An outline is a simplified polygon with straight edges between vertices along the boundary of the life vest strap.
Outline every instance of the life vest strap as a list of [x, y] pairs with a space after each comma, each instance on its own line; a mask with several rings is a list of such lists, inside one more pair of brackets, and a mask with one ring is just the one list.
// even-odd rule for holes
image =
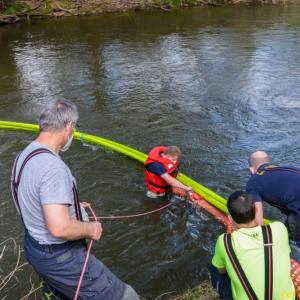
[[164, 186], [156, 184], [152, 182], [149, 181], [146, 183], [155, 187], [161, 188], [162, 189], [167, 190], [171, 188], [171, 185], [164, 185]]

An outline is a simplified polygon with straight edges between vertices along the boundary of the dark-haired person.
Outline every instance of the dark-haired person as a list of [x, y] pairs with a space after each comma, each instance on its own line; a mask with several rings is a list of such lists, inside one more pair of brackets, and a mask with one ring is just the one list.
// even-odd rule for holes
[[180, 182], [176, 179], [178, 172], [179, 164], [179, 160], [181, 153], [180, 149], [176, 146], [157, 146], [151, 150], [144, 164], [145, 183], [146, 185], [147, 191], [146, 193], [148, 197], [153, 198], [161, 197], [165, 196], [168, 191], [173, 187], [178, 187], [183, 189], [189, 192], [192, 192], [192, 188], [186, 186]]
[[264, 201], [277, 208], [288, 217], [286, 223], [288, 229], [291, 245], [295, 245], [300, 246], [300, 169], [289, 166], [277, 166], [272, 164], [267, 153], [263, 151], [256, 151], [249, 156], [249, 170], [252, 176], [247, 183], [246, 187], [246, 191], [253, 196], [255, 203], [257, 213], [256, 217], [258, 224], [263, 224], [263, 209], [262, 202]]
[[[71, 144], [78, 117], [77, 107], [69, 101], [59, 100], [50, 102], [43, 110], [39, 120], [40, 132], [37, 138], [33, 141], [17, 156], [12, 173], [12, 189], [16, 207], [21, 217], [25, 229], [24, 250], [26, 258], [35, 270], [45, 281], [47, 290], [50, 292], [45, 299], [73, 299], [74, 297], [87, 252], [85, 239], [99, 240], [102, 235], [102, 225], [98, 222], [89, 222], [84, 219], [84, 210], [80, 205], [77, 192], [76, 182], [70, 170], [59, 155], [61, 151], [66, 151]], [[135, 291], [128, 285], [124, 283], [92, 254], [88, 261], [87, 268], [84, 275], [78, 299], [117, 300], [138, 300], [139, 298]]]
[[281, 222], [274, 222], [267, 226], [258, 226], [255, 219], [255, 205], [251, 195], [241, 191], [237, 191], [230, 196], [227, 203], [228, 211], [236, 229], [232, 234], [223, 234], [218, 238], [212, 263], [211, 273], [213, 286], [218, 290], [222, 299], [246, 300], [250, 299], [269, 300], [295, 299], [295, 291], [293, 283], [290, 276], [290, 250], [287, 229]]

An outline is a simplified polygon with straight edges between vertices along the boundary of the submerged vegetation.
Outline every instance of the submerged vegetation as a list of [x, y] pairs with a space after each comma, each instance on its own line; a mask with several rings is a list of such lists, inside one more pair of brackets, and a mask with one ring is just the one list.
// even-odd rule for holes
[[[22, 295], [19, 299], [23, 300], [36, 299], [40, 297], [42, 293], [42, 284], [32, 269], [29, 279], [23, 275], [29, 271], [25, 269], [31, 268], [25, 260], [21, 246], [17, 244], [14, 238], [8, 238], [0, 243], [0, 299], [6, 299], [9, 297], [11, 290], [15, 288], [21, 284], [26, 289], [22, 288]], [[218, 300], [219, 298], [217, 292], [212, 287], [208, 280], [203, 282], [194, 288], [188, 288], [183, 294], [174, 296], [174, 292], [167, 292], [157, 297], [157, 300], [169, 299], [170, 300]], [[141, 300], [146, 300], [146, 298], [141, 297]], [[13, 257], [13, 261], [10, 261], [11, 257]]]
[[217, 292], [213, 289], [209, 281], [205, 281], [196, 287], [192, 289], [189, 288], [183, 295], [174, 296], [169, 298], [171, 300], [218, 300], [220, 299]]
[[23, 252], [20, 245], [19, 246], [13, 237], [12, 237], [0, 242], [0, 299], [10, 299], [10, 294], [12, 290], [19, 287], [22, 282], [22, 287], [25, 286], [27, 287], [23, 290], [21, 287], [20, 291], [21, 293], [20, 300], [24, 300], [36, 298], [37, 294], [41, 291], [42, 286], [34, 272], [32, 271], [30, 276], [28, 278], [24, 276], [24, 272], [30, 267], [23, 256]]
[[[20, 299], [23, 300], [36, 299], [40, 297], [42, 293], [42, 282], [40, 282], [32, 269], [31, 276], [24, 281], [25, 275], [24, 277], [25, 268], [30, 268], [23, 255], [21, 248], [13, 238], [0, 242], [0, 299], [6, 299], [9, 297], [11, 290], [19, 286], [22, 281], [22, 286], [26, 286]], [[217, 293], [211, 286], [210, 281], [205, 281], [193, 289], [189, 288], [182, 295], [172, 296], [174, 292], [167, 292], [155, 299], [159, 300], [167, 299], [172, 300], [218, 300], [219, 298]], [[9, 256], [13, 255], [14, 261], [9, 263]], [[141, 300], [146, 300], [145, 298], [141, 297]]]
[[[24, 276], [25, 268], [30, 268], [23, 255], [21, 248], [13, 238], [10, 238], [0, 243], [0, 299], [7, 299], [11, 291], [22, 283], [22, 286], [26, 286], [20, 299], [23, 300], [36, 299], [41, 297], [43, 284], [38, 279], [33, 270], [28, 280], [24, 280]], [[211, 285], [209, 281], [204, 281], [196, 287], [192, 289], [188, 288], [182, 295], [172, 296], [174, 292], [167, 292], [155, 299], [160, 300], [167, 299], [172, 300], [215, 300], [219, 299], [218, 295]], [[9, 261], [9, 255], [13, 252], [14, 262]], [[145, 298], [141, 297], [142, 300], [146, 300]]]

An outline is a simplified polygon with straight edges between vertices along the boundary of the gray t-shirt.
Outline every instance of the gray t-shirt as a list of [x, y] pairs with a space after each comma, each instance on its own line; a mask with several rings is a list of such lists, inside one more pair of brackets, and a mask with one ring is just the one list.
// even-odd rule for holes
[[62, 160], [59, 155], [52, 151], [46, 146], [36, 141], [32, 141], [20, 154], [16, 168], [17, 178], [21, 166], [26, 157], [33, 151], [39, 148], [45, 148], [51, 151], [53, 155], [49, 153], [43, 153], [35, 156], [28, 161], [23, 171], [18, 189], [18, 199], [23, 219], [26, 227], [31, 236], [41, 244], [58, 244], [66, 241], [53, 237], [50, 233], [46, 224], [43, 212], [42, 205], [47, 204], [68, 204], [71, 217], [76, 219], [76, 215], [72, 188], [75, 180], [66, 164]]

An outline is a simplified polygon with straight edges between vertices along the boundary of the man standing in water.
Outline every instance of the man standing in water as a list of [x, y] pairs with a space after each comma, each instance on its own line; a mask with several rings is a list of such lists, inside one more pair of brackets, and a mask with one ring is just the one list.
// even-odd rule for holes
[[182, 189], [188, 192], [192, 192], [192, 188], [184, 185], [176, 179], [178, 172], [179, 164], [179, 160], [181, 153], [180, 149], [176, 146], [170, 146], [166, 147], [162, 146], [157, 146], [151, 150], [144, 164], [145, 183], [147, 190], [146, 195], [151, 198], [163, 197], [173, 187], [177, 187]]
[[[44, 109], [39, 119], [40, 133], [36, 140], [29, 144], [16, 159], [12, 176], [12, 191], [17, 209], [20, 214], [25, 229], [24, 248], [26, 258], [36, 271], [45, 280], [47, 290], [54, 293], [54, 298], [67, 299], [73, 299], [87, 252], [85, 239], [99, 240], [102, 234], [102, 225], [98, 222], [83, 221], [84, 209], [80, 206], [75, 181], [70, 170], [60, 157], [58, 152], [67, 150], [71, 144], [75, 127], [78, 119], [78, 112], [76, 107], [73, 103], [66, 101], [54, 101]], [[81, 287], [79, 297], [81, 299], [126, 300], [135, 300], [139, 298], [133, 289], [124, 283], [117, 277], [101, 262], [91, 254]]]
[[286, 224], [289, 232], [289, 236], [292, 241], [290, 245], [295, 245], [300, 246], [300, 169], [288, 166], [277, 166], [271, 163], [268, 154], [263, 151], [256, 151], [249, 156], [249, 170], [252, 175], [247, 184], [246, 190], [254, 198], [256, 210], [256, 219], [259, 225], [263, 224], [263, 209], [262, 202], [264, 201], [275, 207], [279, 208], [281, 212], [287, 215], [287, 219]]

